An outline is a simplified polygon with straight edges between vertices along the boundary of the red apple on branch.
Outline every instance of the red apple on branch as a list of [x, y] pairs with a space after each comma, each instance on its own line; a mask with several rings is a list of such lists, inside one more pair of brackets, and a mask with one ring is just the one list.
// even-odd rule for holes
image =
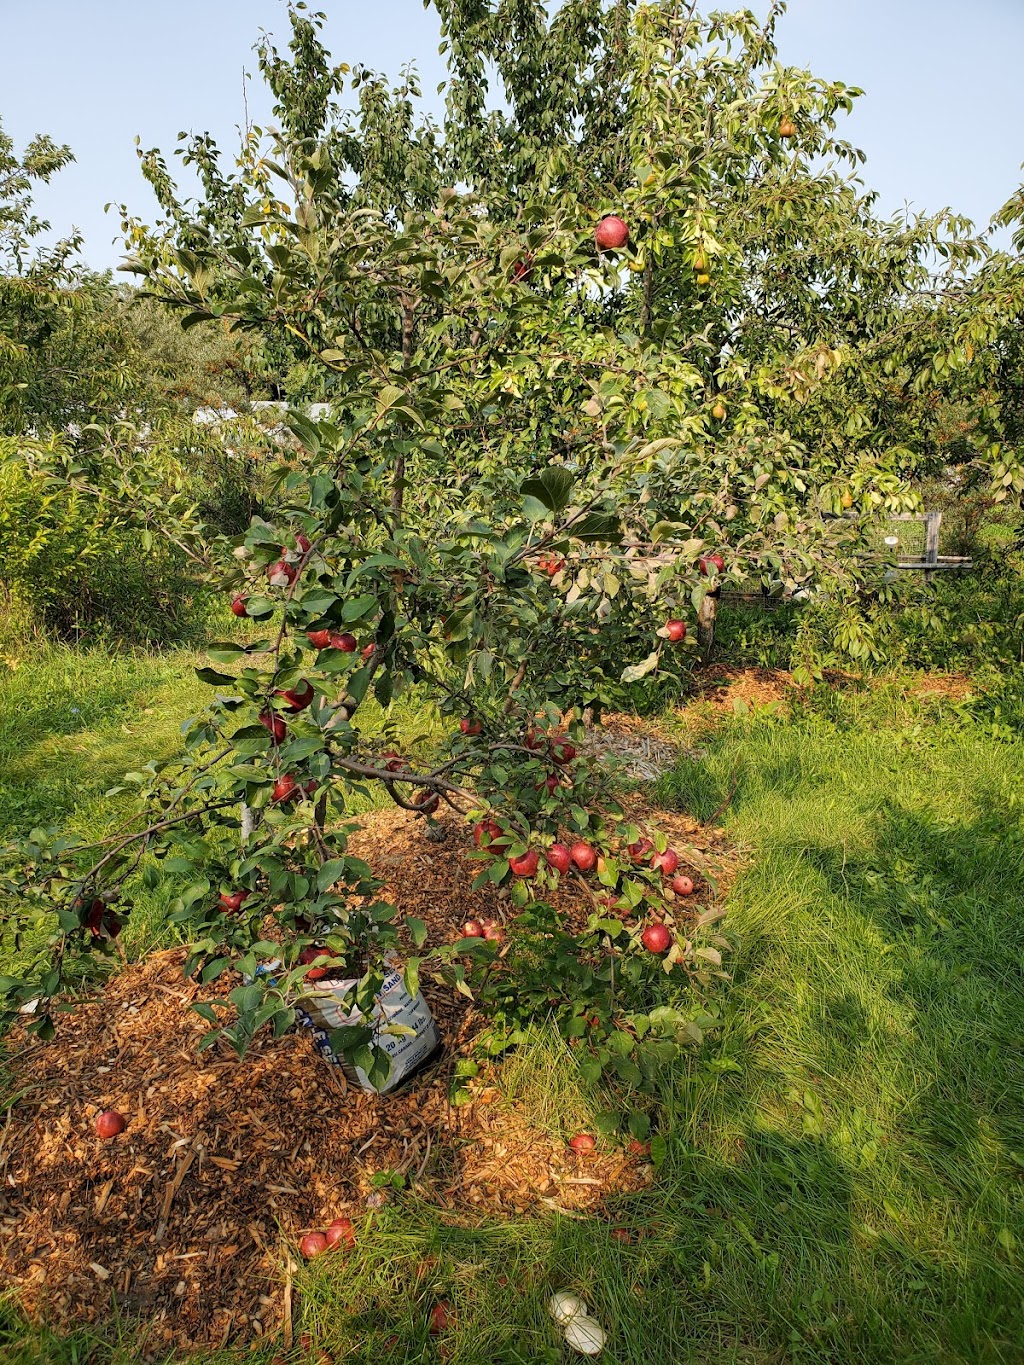
[[687, 626], [684, 621], [677, 619], [671, 619], [665, 623], [664, 630], [669, 641], [674, 642], [679, 642], [686, 638], [687, 630]]
[[625, 221], [617, 215], [607, 215], [598, 223], [594, 234], [597, 247], [602, 250], [616, 250], [625, 246], [629, 239], [629, 229]]
[[482, 728], [481, 722], [463, 717], [460, 721], [460, 729], [462, 734], [467, 736], [474, 737], [480, 735]]
[[566, 736], [554, 736], [550, 742], [550, 754], [552, 761], [558, 764], [566, 764], [576, 757], [577, 753], [576, 749]]
[[432, 814], [438, 809], [440, 802], [439, 793], [423, 788], [413, 798], [413, 804], [419, 808], [423, 813], [428, 815]]
[[294, 582], [298, 575], [298, 569], [293, 565], [282, 559], [275, 562], [268, 567], [267, 573], [270, 584], [275, 587], [288, 587]]
[[719, 553], [715, 552], [711, 554], [703, 557], [699, 561], [699, 569], [702, 575], [709, 576], [713, 569], [720, 574], [725, 571], [725, 563], [723, 558]]
[[355, 636], [347, 632], [342, 633], [334, 632], [330, 638], [330, 646], [347, 653], [354, 653], [358, 647], [358, 643]]
[[304, 680], [288, 689], [278, 689], [274, 695], [283, 699], [286, 703], [289, 710], [296, 713], [308, 707], [311, 703], [315, 694], [314, 688], [308, 680]]
[[570, 849], [570, 856], [575, 866], [582, 872], [589, 872], [595, 868], [598, 856], [594, 848], [584, 841], [576, 841]]
[[273, 802], [278, 803], [292, 799], [299, 789], [296, 779], [290, 774], [283, 774], [274, 783], [271, 798]]
[[669, 947], [672, 941], [670, 932], [664, 924], [656, 923], [646, 927], [641, 936], [641, 942], [648, 951], [654, 954], [663, 954]]
[[248, 616], [247, 604], [248, 600], [244, 595], [236, 595], [231, 600], [231, 611], [236, 617], [243, 618]]
[[656, 853], [651, 857], [650, 866], [656, 871], [660, 871], [664, 877], [671, 877], [675, 872], [678, 866], [678, 856], [674, 849], [670, 848], [661, 853]]
[[323, 628], [311, 631], [307, 631], [307, 638], [310, 644], [319, 650], [324, 650], [331, 646], [333, 637], [330, 629], [326, 628]]
[[509, 865], [514, 875], [518, 877], [529, 878], [536, 874], [539, 864], [539, 856], [537, 850], [529, 849], [523, 854], [509, 859]]
[[553, 869], [561, 875], [565, 875], [569, 872], [572, 862], [571, 854], [569, 848], [564, 843], [555, 843], [547, 851], [545, 856], [548, 863]]
[[287, 733], [287, 724], [282, 716], [270, 709], [266, 709], [259, 714], [259, 720], [271, 733], [276, 743], [282, 743]]

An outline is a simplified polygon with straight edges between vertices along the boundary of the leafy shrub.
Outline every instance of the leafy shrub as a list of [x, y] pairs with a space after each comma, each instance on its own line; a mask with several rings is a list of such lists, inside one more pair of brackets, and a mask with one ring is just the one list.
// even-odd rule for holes
[[134, 524], [123, 508], [101, 490], [59, 476], [48, 460], [61, 452], [57, 442], [44, 445], [0, 440], [0, 582], [8, 601], [26, 610], [35, 624], [61, 638], [108, 635], [127, 640], [165, 640], [181, 633], [192, 617], [199, 591], [183, 550]]

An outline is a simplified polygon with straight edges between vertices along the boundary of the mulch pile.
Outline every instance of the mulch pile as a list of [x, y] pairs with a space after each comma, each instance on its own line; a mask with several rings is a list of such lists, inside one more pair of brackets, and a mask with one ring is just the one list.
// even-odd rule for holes
[[[15, 1102], [0, 1133], [0, 1276], [28, 1309], [62, 1324], [109, 1321], [112, 1311], [145, 1319], [154, 1350], [215, 1346], [278, 1330], [290, 1315], [289, 1257], [298, 1237], [344, 1215], [359, 1223], [385, 1198], [373, 1176], [394, 1171], [449, 1218], [556, 1208], [598, 1215], [606, 1197], [644, 1188], [654, 1177], [647, 1162], [616, 1147], [581, 1156], [527, 1123], [501, 1095], [499, 1068], [471, 1083], [472, 1102], [455, 1107], [448, 1102], [454, 1065], [468, 1053], [483, 1022], [464, 998], [427, 982], [423, 989], [445, 1041], [444, 1057], [397, 1094], [383, 1098], [357, 1091], [313, 1052], [307, 1033], [257, 1039], [243, 1062], [219, 1045], [198, 1056], [195, 1048], [207, 1026], [188, 1006], [231, 990], [231, 979], [202, 988], [181, 976], [182, 950], [157, 953], [113, 977], [99, 998], [78, 1005], [50, 1045], [10, 1038]], [[454, 942], [468, 916], [509, 917], [512, 905], [496, 888], [474, 893], [470, 884], [481, 865], [468, 857], [465, 830], [451, 824], [444, 844], [428, 842], [421, 822], [403, 811], [370, 815], [351, 845], [386, 882], [384, 893], [402, 913], [427, 922], [430, 943]], [[692, 909], [704, 909], [712, 896], [701, 872], [731, 867], [720, 830], [706, 830], [684, 817], [658, 813], [657, 822], [681, 848], [689, 847], [698, 890]], [[116, 1108], [129, 1119], [125, 1132], [104, 1144], [93, 1134], [93, 1119], [104, 1108]], [[590, 908], [585, 893], [570, 887], [557, 898], [569, 921], [583, 921]]]

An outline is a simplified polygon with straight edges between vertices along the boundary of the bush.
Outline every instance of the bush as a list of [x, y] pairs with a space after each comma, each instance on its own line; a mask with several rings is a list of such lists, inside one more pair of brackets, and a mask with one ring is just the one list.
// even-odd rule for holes
[[10, 604], [23, 610], [33, 624], [63, 639], [108, 636], [130, 641], [164, 641], [181, 634], [194, 618], [200, 591], [186, 554], [162, 537], [147, 535], [110, 496], [99, 495], [57, 475], [48, 462], [60, 453], [59, 445], [0, 440], [0, 584]]

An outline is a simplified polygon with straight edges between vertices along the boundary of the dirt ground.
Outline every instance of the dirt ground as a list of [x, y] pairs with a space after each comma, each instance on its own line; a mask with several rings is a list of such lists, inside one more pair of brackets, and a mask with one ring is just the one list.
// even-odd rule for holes
[[[449, 1217], [558, 1208], [600, 1215], [607, 1197], [644, 1188], [654, 1177], [648, 1162], [616, 1145], [578, 1156], [559, 1138], [532, 1128], [503, 1097], [499, 1067], [472, 1083], [472, 1102], [455, 1107], [448, 1101], [454, 1064], [469, 1052], [482, 1022], [464, 997], [432, 984], [423, 988], [446, 1044], [443, 1058], [398, 1094], [383, 1098], [358, 1092], [314, 1053], [306, 1033], [257, 1040], [243, 1062], [218, 1046], [197, 1057], [196, 1046], [207, 1026], [188, 1006], [230, 990], [232, 980], [201, 988], [181, 976], [182, 949], [160, 952], [114, 976], [99, 997], [79, 1004], [50, 1045], [10, 1039], [14, 1103], [0, 1132], [0, 1277], [30, 1310], [63, 1324], [109, 1320], [112, 1310], [146, 1319], [154, 1351], [212, 1346], [279, 1330], [289, 1311], [286, 1267], [299, 1236], [346, 1215], [359, 1227], [383, 1197], [374, 1175], [400, 1171], [409, 1186]], [[395, 809], [367, 817], [352, 846], [386, 882], [383, 895], [428, 923], [429, 943], [453, 943], [470, 915], [509, 916], [511, 903], [496, 890], [473, 892], [470, 884], [480, 865], [468, 858], [465, 831], [452, 826], [444, 844], [430, 843], [415, 818]], [[728, 871], [730, 859], [720, 830], [705, 830], [683, 816], [658, 814], [658, 823], [680, 848], [690, 846], [698, 911], [712, 899], [703, 870]], [[129, 1120], [124, 1133], [105, 1143], [95, 1137], [93, 1120], [104, 1108], [116, 1108]], [[556, 899], [570, 921], [587, 916], [586, 894], [570, 888]]]

